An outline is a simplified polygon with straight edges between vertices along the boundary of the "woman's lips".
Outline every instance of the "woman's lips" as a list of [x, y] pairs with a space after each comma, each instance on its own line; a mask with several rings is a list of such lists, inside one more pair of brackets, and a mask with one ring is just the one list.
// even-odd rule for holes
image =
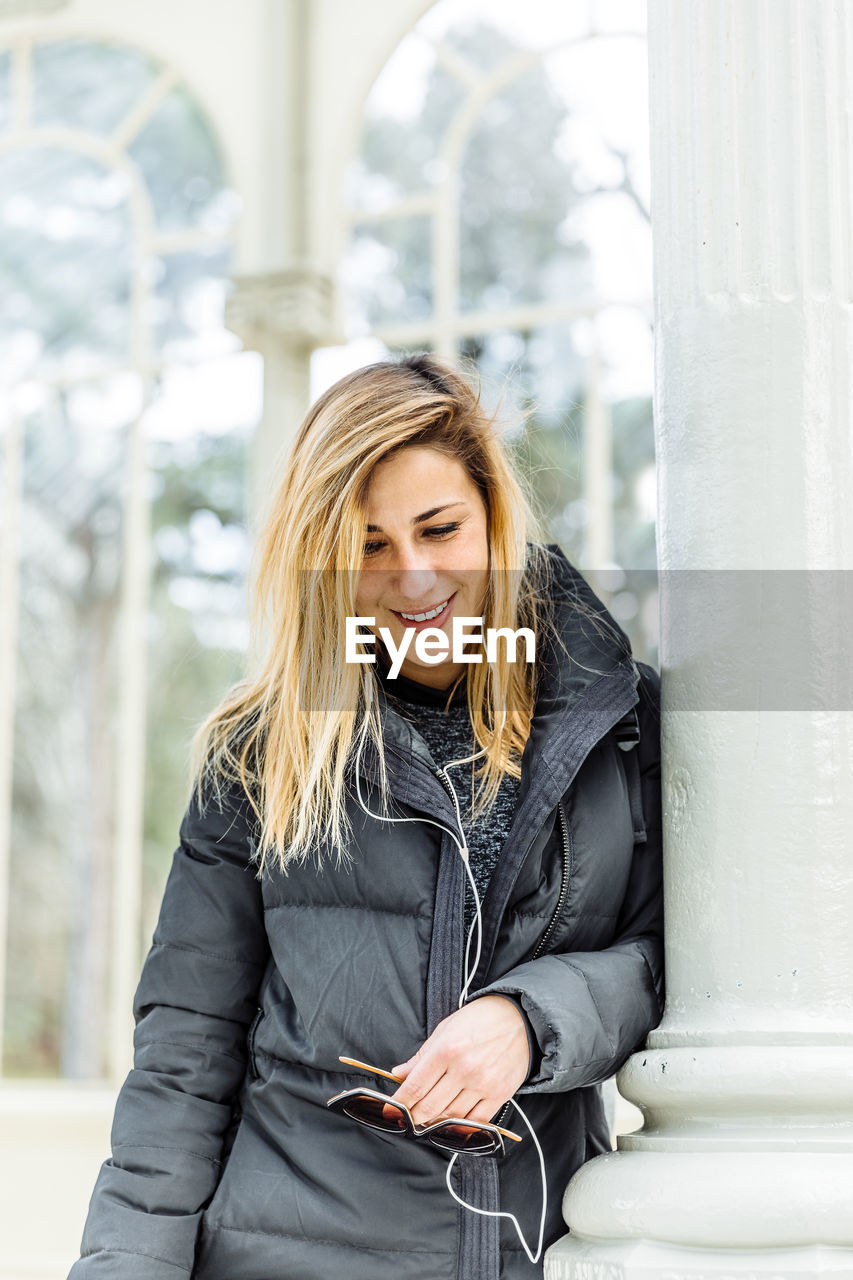
[[[409, 628], [420, 631], [430, 628], [440, 628], [447, 620], [452, 612], [452, 608], [456, 593], [454, 592], [448, 599], [442, 612], [434, 617], [419, 622], [405, 617], [398, 611], [390, 610], [399, 621], [404, 628]], [[412, 612], [425, 612], [428, 610], [412, 610]]]

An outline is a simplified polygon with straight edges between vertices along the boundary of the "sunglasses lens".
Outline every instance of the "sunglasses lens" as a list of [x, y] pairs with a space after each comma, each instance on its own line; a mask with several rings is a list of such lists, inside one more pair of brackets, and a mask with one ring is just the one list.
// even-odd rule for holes
[[481, 1128], [457, 1123], [448, 1123], [430, 1134], [430, 1139], [435, 1145], [454, 1152], [464, 1152], [470, 1154], [488, 1154], [499, 1150], [501, 1145], [498, 1137]]
[[352, 1118], [375, 1128], [392, 1133], [404, 1133], [407, 1126], [404, 1112], [393, 1102], [384, 1102], [368, 1096], [355, 1096], [348, 1099], [343, 1107], [344, 1112]]

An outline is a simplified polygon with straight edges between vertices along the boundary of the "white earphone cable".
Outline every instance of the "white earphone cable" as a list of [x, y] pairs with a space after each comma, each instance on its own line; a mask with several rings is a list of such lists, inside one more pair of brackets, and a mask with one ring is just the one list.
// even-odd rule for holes
[[451, 1173], [459, 1152], [454, 1154], [448, 1164], [446, 1175], [446, 1184], [453, 1199], [463, 1207], [482, 1216], [505, 1218], [511, 1221], [521, 1244], [531, 1263], [535, 1264], [541, 1256], [547, 1207], [547, 1189], [544, 1156], [537, 1136], [525, 1113], [514, 1099], [509, 1099], [511, 1104], [522, 1118], [533, 1140], [539, 1158], [542, 1189], [542, 1209], [540, 1217], [538, 1240], [535, 1253], [530, 1250], [517, 1218], [513, 1213], [505, 1210], [486, 1210], [470, 1204], [462, 1199], [454, 1189], [451, 1183]]
[[[471, 868], [458, 797], [446, 770], [461, 764], [470, 763], [487, 752], [484, 748], [470, 756], [449, 762], [442, 768], [450, 789], [461, 839], [445, 824], [431, 819], [418, 817], [388, 817], [371, 811], [365, 803], [361, 793], [360, 778], [360, 764], [368, 723], [365, 716], [361, 730], [354, 763], [356, 794], [359, 805], [365, 814], [387, 822], [400, 823], [422, 822], [434, 826], [447, 833], [456, 845], [466, 871], [474, 902], [474, 918], [466, 939], [463, 971], [464, 979], [458, 1007], [462, 1007], [468, 997], [468, 992], [479, 965], [482, 946], [482, 908], [479, 894]], [[535, 1253], [530, 1250], [516, 1216], [507, 1210], [488, 1210], [466, 1203], [451, 1186], [451, 1173], [459, 1153], [454, 1154], [449, 1161], [446, 1174], [446, 1184], [453, 1199], [463, 1207], [482, 1216], [505, 1218], [512, 1222], [521, 1244], [529, 1260], [535, 1264], [541, 1255], [548, 1201], [545, 1162], [540, 1143], [530, 1122], [518, 1103], [512, 1097], [508, 1101], [520, 1115], [531, 1135], [539, 1158], [542, 1189], [542, 1205], [537, 1246]], [[372, 674], [368, 673], [365, 681], [367, 703], [372, 702]], [[470, 957], [471, 943], [475, 932], [477, 940], [473, 962]]]

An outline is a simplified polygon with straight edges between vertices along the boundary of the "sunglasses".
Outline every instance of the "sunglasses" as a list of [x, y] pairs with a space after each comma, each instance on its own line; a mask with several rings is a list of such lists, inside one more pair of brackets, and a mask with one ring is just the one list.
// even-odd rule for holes
[[[416, 1125], [405, 1103], [399, 1103], [380, 1091], [363, 1087], [344, 1091], [329, 1099], [326, 1104], [331, 1110], [344, 1114], [360, 1123], [383, 1132], [426, 1141], [440, 1149], [454, 1153], [487, 1155], [504, 1152], [504, 1138], [518, 1142], [522, 1140], [519, 1135], [493, 1124], [449, 1117], [427, 1125]], [[403, 1079], [384, 1070], [351, 1058], [341, 1056], [338, 1061], [401, 1084]]]

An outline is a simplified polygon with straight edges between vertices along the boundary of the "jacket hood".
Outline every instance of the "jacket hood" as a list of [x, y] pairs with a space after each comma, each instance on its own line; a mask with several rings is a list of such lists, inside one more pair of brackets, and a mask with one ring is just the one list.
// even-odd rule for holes
[[550, 607], [552, 627], [545, 634], [540, 663], [537, 714], [543, 701], [565, 703], [576, 701], [586, 688], [621, 664], [632, 664], [630, 640], [581, 574], [555, 543], [542, 548], [542, 566], [545, 578], [541, 591]]

